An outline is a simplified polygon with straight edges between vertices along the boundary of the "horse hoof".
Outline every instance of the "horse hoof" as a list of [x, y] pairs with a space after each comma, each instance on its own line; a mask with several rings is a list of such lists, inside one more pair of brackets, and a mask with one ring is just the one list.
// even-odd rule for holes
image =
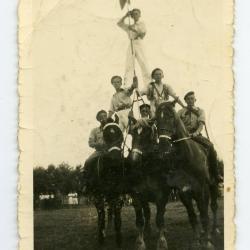
[[135, 249], [138, 250], [146, 250], [146, 247], [144, 241], [138, 241], [137, 239]]
[[162, 238], [158, 240], [157, 246], [157, 250], [167, 250], [168, 248], [167, 242], [165, 238]]
[[209, 241], [205, 243], [204, 243], [202, 247], [202, 250], [215, 250], [215, 248], [213, 244]]

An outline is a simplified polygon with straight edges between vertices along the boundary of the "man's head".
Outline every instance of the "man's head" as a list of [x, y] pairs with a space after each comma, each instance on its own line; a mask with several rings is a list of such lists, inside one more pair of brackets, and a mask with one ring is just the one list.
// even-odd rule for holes
[[116, 90], [119, 90], [121, 88], [122, 84], [122, 78], [120, 76], [116, 75], [117, 76], [113, 76], [111, 79], [111, 83]]
[[196, 101], [195, 95], [194, 91], [189, 91], [184, 97], [185, 102], [186, 102], [188, 107], [193, 107]]
[[105, 110], [102, 110], [98, 111], [96, 115], [96, 119], [102, 124], [100, 125], [105, 125], [107, 121], [107, 112]]
[[134, 20], [136, 22], [140, 19], [141, 15], [141, 13], [140, 9], [134, 8], [131, 12], [131, 16]]
[[139, 109], [140, 107], [140, 113], [142, 118], [146, 118], [150, 116], [150, 105], [143, 103], [145, 104], [140, 105]]
[[152, 72], [151, 74], [151, 78], [155, 80], [156, 82], [160, 82], [161, 80], [164, 76], [163, 72], [160, 68], [155, 68]]

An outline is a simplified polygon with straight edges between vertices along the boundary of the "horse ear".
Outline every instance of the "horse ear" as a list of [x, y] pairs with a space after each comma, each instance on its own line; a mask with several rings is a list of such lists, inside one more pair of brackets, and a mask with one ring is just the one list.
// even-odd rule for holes
[[114, 122], [118, 124], [119, 124], [119, 118], [117, 114], [115, 114], [115, 121]]

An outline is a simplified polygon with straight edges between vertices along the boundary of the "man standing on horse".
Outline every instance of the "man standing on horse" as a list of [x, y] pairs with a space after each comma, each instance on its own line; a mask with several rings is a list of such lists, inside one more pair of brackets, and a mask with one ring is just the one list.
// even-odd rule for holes
[[184, 107], [184, 105], [175, 93], [170, 85], [163, 83], [162, 80], [164, 76], [163, 71], [159, 68], [157, 68], [152, 71], [151, 76], [154, 81], [148, 84], [146, 91], [142, 91], [141, 94], [143, 95], [147, 95], [147, 97], [150, 102], [152, 116], [156, 115], [155, 114], [156, 109], [161, 103], [169, 100], [169, 96], [171, 96], [177, 103], [183, 107]]
[[116, 93], [112, 96], [111, 103], [108, 116], [110, 117], [115, 113], [116, 113], [119, 119], [119, 125], [123, 133], [127, 127], [128, 123], [128, 114], [130, 110], [132, 103], [131, 97], [130, 97], [132, 94], [134, 89], [138, 87], [138, 81], [136, 76], [135, 78], [134, 76], [132, 85], [128, 88], [122, 88], [122, 78], [119, 76], [113, 76], [111, 79], [111, 83], [115, 89]]
[[[127, 87], [130, 83], [132, 80], [134, 73], [135, 62], [135, 58], [136, 58], [138, 63], [140, 66], [142, 74], [143, 79], [143, 83], [146, 84], [150, 81], [150, 75], [145, 54], [143, 44], [143, 40], [146, 34], [146, 28], [144, 22], [140, 21], [141, 13], [142, 12], [138, 9], [134, 9], [131, 11], [127, 12], [127, 14], [118, 21], [117, 25], [122, 29], [128, 34], [130, 40], [130, 44], [128, 47], [126, 59], [126, 63], [124, 79], [124, 86]], [[131, 15], [134, 22], [131, 26], [131, 24], [126, 24], [125, 21], [128, 17], [129, 19]]]
[[215, 150], [213, 145], [210, 140], [202, 136], [201, 132], [205, 124], [205, 114], [204, 110], [200, 109], [201, 108], [195, 106], [196, 98], [195, 99], [195, 94], [193, 91], [189, 91], [184, 97], [185, 103], [186, 101], [187, 106], [180, 110], [179, 110], [178, 114], [181, 119], [183, 122], [187, 131], [190, 135], [194, 141], [198, 142], [200, 144], [208, 151], [208, 155], [211, 174], [214, 179], [217, 183], [221, 181], [221, 177], [219, 176], [218, 169], [218, 163], [217, 154]]

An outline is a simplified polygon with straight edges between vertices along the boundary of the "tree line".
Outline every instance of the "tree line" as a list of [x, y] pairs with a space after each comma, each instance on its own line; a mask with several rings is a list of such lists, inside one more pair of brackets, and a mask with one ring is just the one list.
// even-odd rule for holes
[[33, 169], [33, 189], [34, 197], [39, 197], [40, 194], [52, 194], [56, 195], [58, 194], [62, 195], [66, 195], [71, 192], [75, 192], [80, 193], [81, 191], [81, 178], [83, 165], [79, 165], [75, 167], [73, 167], [65, 163], [63, 163], [56, 166], [51, 164], [46, 168], [38, 166]]

